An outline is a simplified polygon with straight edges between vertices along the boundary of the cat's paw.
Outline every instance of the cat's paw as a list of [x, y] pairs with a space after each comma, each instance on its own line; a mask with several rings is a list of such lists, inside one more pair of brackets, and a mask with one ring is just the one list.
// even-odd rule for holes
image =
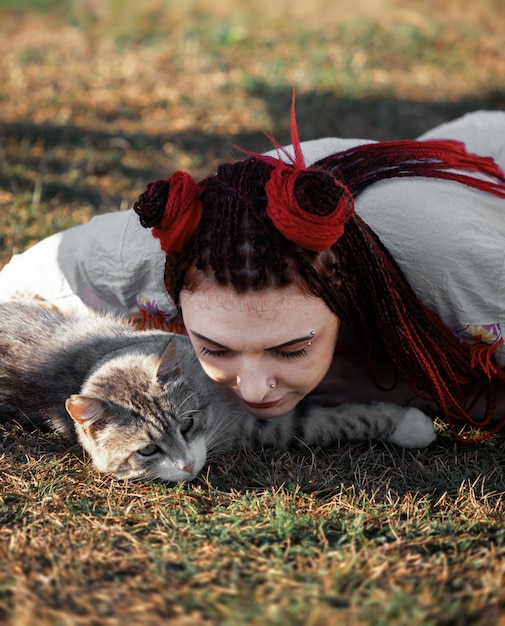
[[417, 408], [411, 408], [406, 410], [390, 438], [391, 442], [399, 446], [409, 448], [420, 448], [425, 447], [432, 443], [436, 437], [433, 421], [430, 418]]

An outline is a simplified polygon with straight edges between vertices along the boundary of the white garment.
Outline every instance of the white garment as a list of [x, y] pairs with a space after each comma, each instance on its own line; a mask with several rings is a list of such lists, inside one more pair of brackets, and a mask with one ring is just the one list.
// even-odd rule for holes
[[165, 256], [150, 231], [143, 228], [132, 209], [93, 217], [89, 222], [48, 237], [21, 254], [15, 255], [0, 273], [0, 301], [15, 300], [39, 300], [65, 311], [76, 311], [85, 312], [91, 309], [130, 317], [139, 314], [138, 306], [143, 302], [165, 313], [167, 319], [173, 319], [177, 314], [174, 305], [166, 293], [163, 282], [164, 262]]
[[[498, 342], [505, 327], [505, 200], [454, 182], [422, 178], [381, 180], [366, 189], [356, 200], [356, 211], [377, 233], [405, 273], [415, 292], [455, 333], [469, 341]], [[0, 273], [0, 300], [39, 298], [63, 310], [86, 310], [93, 309], [131, 316], [138, 312], [138, 308], [164, 315], [167, 320], [174, 319], [176, 312], [163, 287], [164, 255], [148, 230], [142, 228], [133, 209], [95, 217], [87, 223], [49, 237], [11, 260]], [[492, 157], [505, 169], [505, 112], [486, 112], [480, 111], [440, 126], [422, 135], [419, 139], [450, 138], [463, 141], [469, 151]], [[302, 143], [307, 165], [328, 155], [371, 141], [355, 139], [326, 138]], [[499, 346], [496, 355], [501, 366], [505, 366], [505, 346]]]
[[[497, 343], [505, 330], [505, 200], [454, 182], [420, 178], [384, 180], [365, 190], [358, 200], [357, 211], [379, 236], [403, 270], [416, 294], [462, 339], [471, 342]], [[505, 171], [505, 112], [475, 112], [429, 131], [419, 138], [423, 140], [449, 138], [464, 142], [468, 151], [486, 156], [492, 156]], [[500, 345], [496, 352], [497, 363], [505, 367], [505, 345]]]

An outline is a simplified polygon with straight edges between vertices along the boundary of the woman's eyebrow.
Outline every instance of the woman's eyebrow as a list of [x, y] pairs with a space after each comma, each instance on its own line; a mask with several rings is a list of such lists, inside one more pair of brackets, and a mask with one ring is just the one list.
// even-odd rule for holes
[[314, 335], [310, 333], [310, 335], [294, 339], [279, 345], [268, 348], [270, 350], [285, 348], [302, 342], [306, 342], [310, 341], [314, 339]]
[[[294, 339], [275, 346], [271, 346], [265, 350], [275, 350], [285, 348], [302, 342], [306, 342], [314, 339], [313, 333], [310, 335]], [[226, 346], [201, 334], [194, 331], [190, 331], [194, 336], [205, 342], [210, 343], [222, 349], [228, 350], [230, 349]]]
[[228, 349], [227, 347], [203, 335], [194, 331], [190, 331], [193, 335], [201, 340], [214, 345], [223, 349]]

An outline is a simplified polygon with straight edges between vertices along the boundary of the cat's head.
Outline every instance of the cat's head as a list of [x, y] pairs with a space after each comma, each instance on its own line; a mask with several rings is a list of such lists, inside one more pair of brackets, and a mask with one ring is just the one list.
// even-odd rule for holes
[[71, 396], [66, 403], [67, 410], [75, 423], [80, 441], [100, 471], [111, 473], [118, 479], [175, 481], [192, 480], [206, 463], [206, 440], [213, 417], [212, 410], [205, 393], [194, 380], [190, 380], [182, 373], [178, 359], [176, 338], [167, 335], [158, 353], [144, 354], [135, 352], [121, 355], [101, 365], [84, 384], [80, 394]]

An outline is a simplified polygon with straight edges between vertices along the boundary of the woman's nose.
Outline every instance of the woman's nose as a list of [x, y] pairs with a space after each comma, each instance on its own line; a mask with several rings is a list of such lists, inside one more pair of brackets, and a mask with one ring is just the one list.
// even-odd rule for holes
[[237, 387], [243, 400], [249, 402], [261, 402], [271, 389], [268, 384], [274, 379], [260, 366], [254, 366], [247, 364], [240, 368], [237, 374]]

